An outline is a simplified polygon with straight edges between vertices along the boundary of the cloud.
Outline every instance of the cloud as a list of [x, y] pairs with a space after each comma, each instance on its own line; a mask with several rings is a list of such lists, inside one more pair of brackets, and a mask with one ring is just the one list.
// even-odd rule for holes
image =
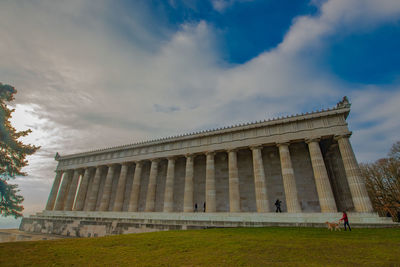
[[357, 129], [354, 134], [352, 140], [354, 149], [358, 152], [359, 160], [366, 161], [373, 161], [386, 155], [392, 144], [399, 140], [399, 136], [400, 124], [398, 119], [399, 109], [398, 104], [400, 100], [400, 85], [397, 85], [396, 88], [387, 89], [374, 87], [370, 88], [362, 88], [351, 93], [350, 97], [355, 100], [353, 104], [352, 111], [349, 119], [350, 129]]
[[384, 23], [399, 21], [400, 11], [400, 2], [395, 0], [381, 0], [383, 1], [367, 0], [363, 1], [357, 0], [330, 0], [321, 5], [319, 15], [311, 17], [309, 16], [303, 16], [296, 18], [294, 22], [282, 43], [280, 44], [279, 48], [288, 53], [295, 53], [304, 48], [310, 49], [320, 46], [326, 36], [334, 34], [338, 35], [345, 34], [349, 34], [355, 31], [368, 31]]
[[157, 104], [154, 104], [154, 109], [158, 112], [163, 112], [168, 113], [178, 111], [181, 109], [179, 107], [173, 106], [168, 107]]
[[[218, 31], [205, 21], [183, 23], [175, 32], [156, 20], [147, 9], [136, 8], [133, 15], [121, 8], [116, 18], [110, 1], [101, 1], [94, 7], [86, 5], [81, 1], [56, 2], [42, 0], [35, 3], [3, 2], [0, 9], [0, 58], [0, 73], [6, 83], [16, 86], [19, 90], [16, 98], [18, 110], [30, 117], [19, 114], [16, 121], [22, 129], [28, 125], [36, 130], [28, 141], [42, 146], [42, 150], [30, 158], [29, 177], [18, 179], [23, 193], [32, 187], [36, 193], [27, 193], [27, 212], [37, 211], [37, 207], [44, 207], [43, 197], [34, 197], [45, 192], [46, 198], [54, 176], [55, 162], [53, 158], [56, 151], [64, 154], [111, 146], [201, 129], [263, 119], [279, 115], [296, 113], [334, 105], [344, 95], [349, 95], [353, 101], [353, 110], [349, 119], [351, 128], [356, 129], [352, 140], [359, 159], [368, 160], [384, 155], [400, 129], [400, 123], [396, 120], [399, 97], [399, 85], [388, 88], [349, 84], [320, 68], [311, 55], [314, 50], [325, 46], [329, 36], [342, 35], [361, 30], [366, 31], [382, 24], [398, 21], [400, 14], [400, 2], [387, 0], [379, 1], [332, 0], [319, 3], [318, 15], [297, 17], [280, 45], [243, 64], [233, 65], [222, 61], [216, 38]], [[214, 9], [222, 11], [237, 1], [213, 1]]]
[[211, 0], [211, 1], [213, 8], [219, 12], [222, 12], [228, 8], [236, 3], [248, 2], [255, 1], [253, 0]]

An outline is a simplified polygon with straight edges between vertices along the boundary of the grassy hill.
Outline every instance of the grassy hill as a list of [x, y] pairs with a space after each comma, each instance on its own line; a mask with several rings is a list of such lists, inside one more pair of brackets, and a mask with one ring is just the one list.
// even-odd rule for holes
[[400, 266], [400, 229], [355, 229], [351, 232], [331, 232], [325, 229], [303, 228], [238, 228], [158, 232], [104, 237], [98, 238], [64, 239], [57, 240], [7, 243], [0, 244], [0, 266], [43, 265], [110, 266], [200, 266], [259, 266], [263, 265], [284, 266], [295, 266], [300, 265], [315, 266], [354, 265], [358, 264], [376, 266]]

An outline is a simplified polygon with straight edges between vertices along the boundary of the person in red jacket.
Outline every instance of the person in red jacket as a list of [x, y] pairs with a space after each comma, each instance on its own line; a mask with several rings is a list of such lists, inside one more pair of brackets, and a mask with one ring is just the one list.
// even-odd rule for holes
[[351, 228], [349, 224], [347, 213], [344, 211], [343, 210], [343, 214], [342, 218], [338, 221], [344, 221], [345, 232], [347, 230], [346, 225], [348, 226], [350, 232], [351, 230]]

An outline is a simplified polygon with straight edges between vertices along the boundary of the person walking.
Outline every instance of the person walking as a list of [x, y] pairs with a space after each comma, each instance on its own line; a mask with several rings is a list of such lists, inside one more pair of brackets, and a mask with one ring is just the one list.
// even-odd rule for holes
[[343, 210], [343, 215], [341, 219], [340, 218], [339, 222], [342, 221], [344, 222], [345, 232], [347, 229], [346, 225], [347, 226], [348, 226], [350, 232], [351, 230], [351, 228], [349, 224], [347, 213], [344, 211]]
[[276, 208], [276, 212], [282, 212], [281, 209], [281, 204], [282, 200], [281, 202], [278, 198], [275, 203]]
[[194, 210], [194, 212], [197, 212], [198, 210], [198, 205], [199, 204], [195, 203]]

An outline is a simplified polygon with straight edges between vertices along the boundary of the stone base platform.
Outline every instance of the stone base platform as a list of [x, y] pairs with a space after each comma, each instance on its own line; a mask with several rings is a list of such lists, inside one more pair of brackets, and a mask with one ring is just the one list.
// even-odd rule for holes
[[[26, 232], [53, 234], [66, 236], [87, 237], [92, 237], [119, 234], [136, 233], [166, 230], [189, 229], [198, 229], [222, 227], [263, 227], [272, 226], [295, 227], [326, 227], [325, 222], [328, 221], [332, 222], [340, 220], [342, 213], [201, 213], [203, 212], [193, 213], [129, 212], [94, 212], [72, 211], [44, 211], [23, 219], [19, 229]], [[375, 213], [348, 213], [350, 223], [353, 228], [365, 228], [400, 227], [399, 223], [392, 222], [391, 218], [380, 217]]]
[[65, 238], [64, 236], [45, 234], [37, 233], [29, 233], [15, 229], [0, 229], [0, 243], [7, 242], [29, 241], [48, 240], [52, 240], [56, 239]]

